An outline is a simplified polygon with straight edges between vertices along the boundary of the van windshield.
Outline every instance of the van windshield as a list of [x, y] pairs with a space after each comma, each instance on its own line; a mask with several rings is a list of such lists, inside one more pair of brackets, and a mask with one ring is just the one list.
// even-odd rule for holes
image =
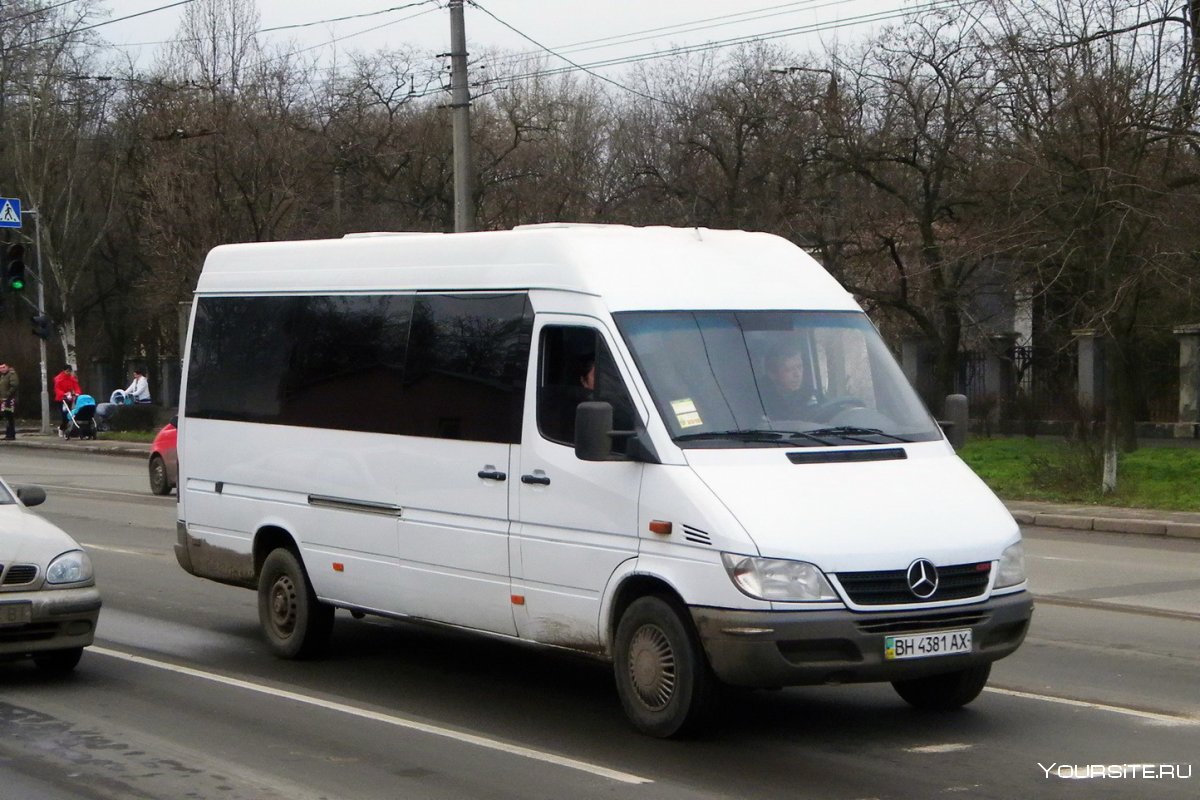
[[937, 440], [942, 434], [865, 314], [856, 312], [763, 311], [619, 312], [615, 320], [675, 441], [684, 447], [848, 446]]

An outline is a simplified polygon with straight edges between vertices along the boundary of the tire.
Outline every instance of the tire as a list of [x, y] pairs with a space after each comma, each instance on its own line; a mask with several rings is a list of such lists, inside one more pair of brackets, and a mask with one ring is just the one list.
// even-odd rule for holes
[[67, 649], [38, 652], [33, 654], [33, 660], [39, 669], [52, 674], [66, 674], [71, 672], [79, 662], [83, 653], [83, 647], [76, 647]]
[[303, 568], [295, 553], [287, 549], [279, 548], [272, 551], [265, 560], [259, 577], [258, 602], [260, 623], [272, 651], [278, 656], [289, 659], [309, 658], [319, 655], [328, 643], [332, 629], [334, 614], [334, 607], [318, 601]]
[[703, 727], [712, 704], [716, 681], [690, 622], [672, 604], [657, 595], [636, 599], [625, 611], [618, 625], [614, 643], [614, 671], [617, 688], [625, 713], [637, 729], [651, 736], [665, 738], [696, 731]]
[[894, 681], [892, 685], [896, 692], [908, 703], [918, 709], [936, 711], [948, 711], [958, 709], [974, 700], [981, 693], [989, 678], [991, 667], [990, 663], [957, 671], [909, 680]]
[[149, 464], [149, 478], [151, 491], [156, 495], [168, 495], [172, 488], [167, 472], [164, 460], [157, 454], [151, 457]]

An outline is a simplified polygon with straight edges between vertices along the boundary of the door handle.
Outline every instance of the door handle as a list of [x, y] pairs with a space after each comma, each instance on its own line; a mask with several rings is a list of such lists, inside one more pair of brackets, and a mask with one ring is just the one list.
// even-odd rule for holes
[[482, 470], [477, 473], [477, 475], [480, 479], [500, 481], [505, 481], [507, 476], [504, 472], [492, 470]]
[[521, 483], [535, 485], [550, 485], [551, 481], [548, 476], [535, 474], [526, 474], [521, 476]]

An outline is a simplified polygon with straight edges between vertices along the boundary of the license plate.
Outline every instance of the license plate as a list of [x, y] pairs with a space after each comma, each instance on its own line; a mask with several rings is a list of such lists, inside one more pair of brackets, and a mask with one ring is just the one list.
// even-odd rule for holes
[[885, 659], [894, 660], [932, 657], [972, 652], [972, 632], [969, 628], [960, 630], [939, 631], [899, 636], [885, 636]]
[[8, 626], [29, 624], [32, 620], [32, 604], [28, 602], [12, 603], [0, 604], [0, 626]]

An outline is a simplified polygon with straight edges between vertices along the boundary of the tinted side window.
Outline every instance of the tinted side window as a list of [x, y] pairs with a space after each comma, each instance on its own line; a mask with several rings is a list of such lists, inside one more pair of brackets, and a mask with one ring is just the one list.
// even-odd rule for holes
[[187, 389], [187, 416], [362, 431], [397, 432], [398, 423], [381, 398], [398, 396], [403, 384], [403, 366], [413, 298], [395, 295], [347, 296], [201, 298], [197, 310]]
[[532, 310], [524, 293], [496, 295], [418, 295], [414, 306], [403, 392], [394, 411], [400, 422], [401, 434], [510, 443], [520, 442], [521, 417], [532, 326]]

